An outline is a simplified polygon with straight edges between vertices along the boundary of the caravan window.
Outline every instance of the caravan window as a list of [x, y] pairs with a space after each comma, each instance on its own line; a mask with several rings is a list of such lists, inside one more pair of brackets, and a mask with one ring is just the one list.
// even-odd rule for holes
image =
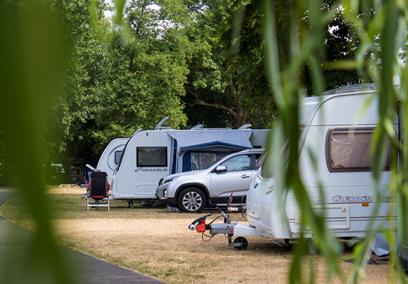
[[137, 147], [137, 167], [167, 167], [167, 147]]
[[211, 165], [217, 161], [218, 161], [226, 155], [229, 153], [219, 152], [191, 152], [191, 170], [199, 170], [207, 168]]
[[120, 151], [115, 151], [114, 154], [114, 163], [118, 165], [122, 156], [123, 152], [122, 150], [118, 150]]
[[326, 154], [328, 167], [331, 172], [342, 171], [369, 171], [370, 169], [369, 152], [371, 139], [374, 130], [365, 128], [363, 129], [335, 129], [329, 130], [327, 137], [327, 141]]

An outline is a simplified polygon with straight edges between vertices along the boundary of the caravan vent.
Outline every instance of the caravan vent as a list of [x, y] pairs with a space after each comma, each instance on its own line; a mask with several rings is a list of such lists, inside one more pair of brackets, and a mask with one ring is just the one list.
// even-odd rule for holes
[[252, 127], [252, 125], [250, 124], [245, 124], [241, 126], [237, 129], [248, 129]]

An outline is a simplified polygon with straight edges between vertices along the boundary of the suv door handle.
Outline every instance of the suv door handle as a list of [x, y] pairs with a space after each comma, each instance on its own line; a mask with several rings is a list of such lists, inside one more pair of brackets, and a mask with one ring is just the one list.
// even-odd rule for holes
[[243, 174], [242, 173], [241, 178], [248, 178], [251, 176], [249, 175]]

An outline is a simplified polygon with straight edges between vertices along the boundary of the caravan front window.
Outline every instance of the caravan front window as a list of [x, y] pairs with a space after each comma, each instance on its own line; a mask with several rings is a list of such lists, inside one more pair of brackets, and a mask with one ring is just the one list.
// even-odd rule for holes
[[167, 147], [137, 147], [137, 167], [167, 167]]
[[332, 129], [328, 131], [326, 144], [327, 144], [326, 150], [327, 164], [330, 172], [359, 171], [369, 171], [370, 167], [369, 152], [372, 135], [375, 129], [369, 128], [363, 128], [359, 129]]
[[122, 156], [123, 152], [122, 150], [117, 150], [119, 151], [115, 151], [114, 154], [114, 162], [117, 166], [118, 165]]

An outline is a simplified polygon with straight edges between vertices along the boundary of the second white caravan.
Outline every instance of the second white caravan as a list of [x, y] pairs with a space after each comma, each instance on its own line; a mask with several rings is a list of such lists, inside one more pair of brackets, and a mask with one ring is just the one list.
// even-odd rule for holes
[[[300, 174], [312, 202], [316, 209], [325, 209], [327, 224], [338, 238], [358, 238], [366, 235], [368, 223], [374, 218], [377, 225], [387, 226], [388, 222], [395, 219], [395, 214], [389, 212], [391, 199], [387, 193], [390, 180], [390, 173], [388, 165], [384, 165], [384, 170], [381, 174], [380, 189], [383, 193], [379, 206], [380, 210], [376, 216], [371, 216], [375, 203], [375, 185], [370, 168], [369, 153], [371, 139], [378, 120], [378, 101], [372, 98], [372, 103], [368, 105], [369, 100], [375, 91], [372, 85], [348, 87], [330, 91], [321, 97], [305, 98], [301, 106], [301, 117], [300, 126], [303, 130], [299, 152]], [[235, 238], [238, 247], [247, 245], [245, 238], [249, 236], [263, 236], [274, 239], [297, 239], [301, 232], [300, 211], [292, 192], [284, 196], [277, 192], [274, 178], [263, 166], [257, 173], [247, 194], [247, 210], [246, 214], [247, 224], [227, 224], [224, 229], [230, 236]], [[321, 185], [324, 190], [324, 199], [320, 199], [319, 190]], [[397, 118], [394, 122], [394, 129], [398, 129], [398, 123]], [[312, 237], [311, 233], [306, 231], [304, 236]], [[315, 153], [313, 162], [310, 153]], [[196, 224], [190, 227], [194, 229]]]
[[[376, 91], [366, 86], [346, 88], [336, 90], [322, 97], [308, 98], [304, 99], [301, 126], [303, 130], [299, 160], [303, 182], [315, 207], [325, 209], [327, 226], [339, 237], [363, 237], [367, 231], [367, 226], [371, 219], [375, 218], [378, 224], [396, 216], [389, 216], [389, 198], [385, 195], [381, 201], [379, 213], [375, 217], [371, 216], [374, 205], [374, 180], [370, 169], [369, 152], [372, 135], [378, 121], [378, 102], [374, 100], [365, 111], [364, 109], [370, 97]], [[285, 206], [279, 205], [282, 201], [275, 190], [274, 179], [264, 171], [260, 170], [254, 180], [247, 197], [247, 215], [248, 227], [236, 228], [236, 235], [244, 235], [246, 231], [251, 234], [263, 235], [279, 239], [290, 239], [298, 237], [301, 232], [300, 211], [296, 203], [294, 195], [290, 193], [287, 197]], [[386, 194], [390, 180], [390, 173], [386, 164], [385, 169], [381, 174], [380, 187]], [[280, 214], [276, 214], [276, 208], [284, 208], [286, 215], [285, 222]], [[319, 185], [324, 187], [324, 204], [319, 195]], [[310, 153], [314, 153], [316, 165], [313, 164]], [[397, 125], [395, 121], [395, 130]]]
[[165, 176], [176, 173], [203, 169], [225, 156], [231, 153], [250, 148], [263, 148], [266, 143], [268, 130], [264, 129], [215, 129], [195, 128], [187, 130], [160, 129], [139, 131], [130, 138], [125, 147], [122, 158], [114, 174], [112, 182], [112, 198], [128, 200], [141, 199], [155, 199], [156, 188], [160, 179]]

